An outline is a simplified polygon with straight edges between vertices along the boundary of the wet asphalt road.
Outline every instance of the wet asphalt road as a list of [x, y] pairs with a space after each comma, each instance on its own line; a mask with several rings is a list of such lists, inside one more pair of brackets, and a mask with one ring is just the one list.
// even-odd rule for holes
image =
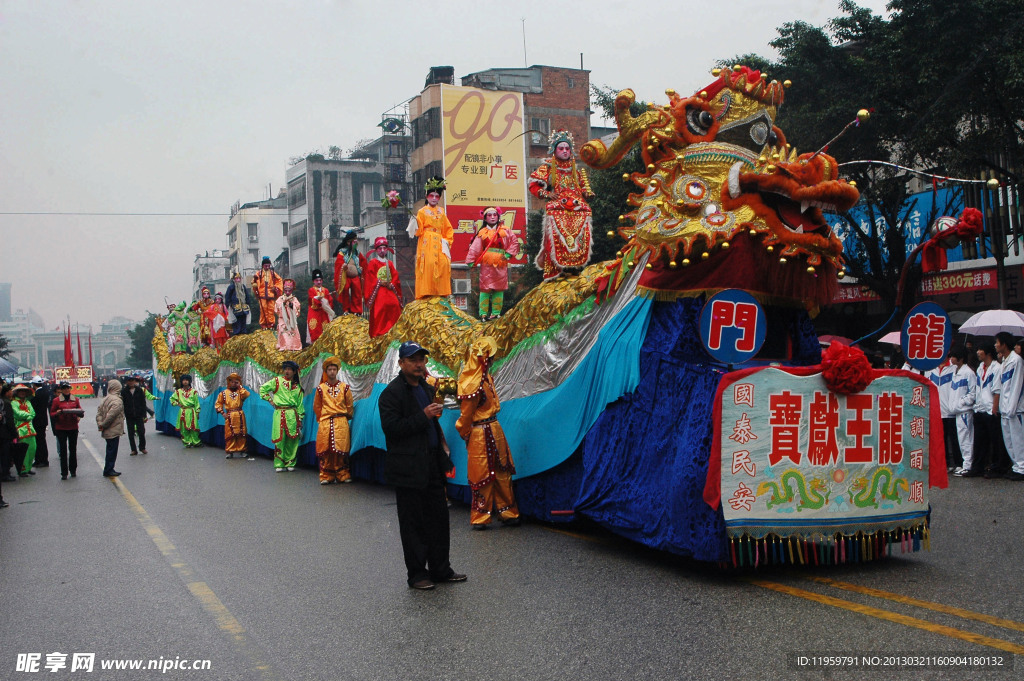
[[[91, 426], [97, 401], [88, 400], [80, 443], [78, 478], [62, 482], [51, 432], [51, 466], [2, 489], [11, 507], [0, 511], [0, 679], [404, 679], [758, 679], [767, 678], [1006, 679], [1024, 677], [1024, 565], [1024, 483], [953, 478], [947, 490], [933, 490], [932, 550], [867, 564], [816, 570], [788, 569], [726, 572], [644, 549], [596, 529], [535, 524], [470, 533], [467, 508], [457, 505], [451, 510], [453, 566], [470, 580], [419, 593], [406, 588], [392, 490], [367, 483], [319, 487], [314, 470], [275, 475], [268, 459], [226, 461], [218, 449], [184, 450], [177, 439], [149, 432], [149, 454], [129, 458], [127, 439], [122, 437], [117, 484], [100, 476], [103, 442]], [[964, 655], [1004, 661], [1001, 668], [799, 670], [792, 659], [796, 652], [811, 656], [863, 655], [928, 656]], [[101, 660], [209, 660], [208, 670], [101, 670]], [[45, 671], [46, 654], [95, 653], [94, 672]], [[17, 672], [18, 653], [40, 653], [39, 672]], [[886, 593], [854, 591], [842, 585], [873, 588]]]

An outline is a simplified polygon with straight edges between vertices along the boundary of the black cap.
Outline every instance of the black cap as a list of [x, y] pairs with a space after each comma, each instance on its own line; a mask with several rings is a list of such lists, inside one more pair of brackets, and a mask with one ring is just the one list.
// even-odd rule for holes
[[398, 355], [400, 359], [408, 358], [420, 352], [425, 354], [429, 354], [429, 352], [414, 341], [405, 341], [400, 346]]
[[289, 360], [285, 360], [287, 361], [282, 362], [282, 370], [285, 368], [291, 368], [297, 373], [300, 371], [299, 366], [296, 362]]
[[61, 381], [58, 385], [58, 389], [65, 389], [65, 388], [69, 389], [71, 388], [71, 384], [70, 383], [65, 381]]

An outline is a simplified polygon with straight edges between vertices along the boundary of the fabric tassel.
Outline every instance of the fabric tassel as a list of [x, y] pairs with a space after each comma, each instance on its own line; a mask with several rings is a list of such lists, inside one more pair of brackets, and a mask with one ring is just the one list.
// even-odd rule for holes
[[730, 548], [733, 567], [738, 567], [736, 552], [735, 539], [730, 539]]
[[793, 553], [793, 541], [791, 536], [787, 543], [788, 548], [789, 562], [791, 564], [795, 564]]

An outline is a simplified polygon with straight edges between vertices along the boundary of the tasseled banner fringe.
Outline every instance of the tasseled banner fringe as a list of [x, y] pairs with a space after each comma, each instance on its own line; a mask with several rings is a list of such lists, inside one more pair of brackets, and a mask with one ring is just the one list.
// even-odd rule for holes
[[841, 533], [833, 535], [815, 534], [808, 536], [781, 536], [773, 533], [757, 539], [747, 534], [729, 539], [731, 561], [721, 562], [722, 567], [744, 568], [771, 565], [797, 565], [818, 566], [865, 562], [892, 557], [894, 545], [898, 545], [900, 553], [911, 553], [923, 549], [930, 550], [930, 531], [927, 525], [921, 524], [913, 527], [845, 535]]

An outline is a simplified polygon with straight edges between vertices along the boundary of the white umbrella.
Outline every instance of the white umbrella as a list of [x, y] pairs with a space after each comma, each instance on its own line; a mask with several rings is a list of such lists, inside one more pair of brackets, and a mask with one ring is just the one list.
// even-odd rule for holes
[[897, 331], [893, 331], [885, 335], [881, 338], [879, 340], [880, 343], [886, 343], [896, 345], [901, 345], [901, 332]]
[[959, 328], [960, 333], [984, 336], [992, 336], [1001, 331], [1005, 331], [1018, 336], [1024, 335], [1024, 314], [1010, 310], [985, 310], [974, 315]]

